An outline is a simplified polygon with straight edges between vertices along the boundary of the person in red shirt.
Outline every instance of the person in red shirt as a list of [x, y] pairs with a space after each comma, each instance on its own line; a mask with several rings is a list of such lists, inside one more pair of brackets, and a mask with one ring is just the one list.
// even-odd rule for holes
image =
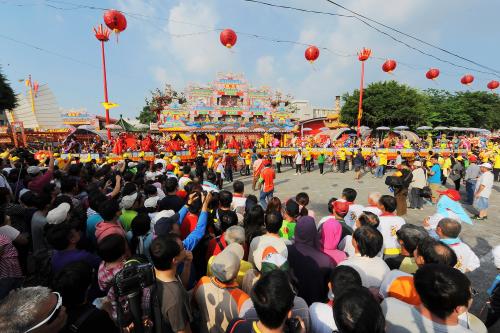
[[262, 185], [260, 195], [260, 203], [264, 210], [267, 208], [267, 201], [273, 197], [274, 187], [275, 172], [272, 166], [271, 159], [265, 159], [263, 163], [264, 167], [260, 173], [259, 181]]

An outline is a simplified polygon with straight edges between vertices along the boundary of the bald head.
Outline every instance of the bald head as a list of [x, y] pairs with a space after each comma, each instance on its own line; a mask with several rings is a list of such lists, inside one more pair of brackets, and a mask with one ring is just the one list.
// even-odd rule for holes
[[457, 238], [459, 235], [461, 231], [461, 224], [456, 220], [449, 218], [444, 218], [439, 221], [436, 231], [441, 238]]

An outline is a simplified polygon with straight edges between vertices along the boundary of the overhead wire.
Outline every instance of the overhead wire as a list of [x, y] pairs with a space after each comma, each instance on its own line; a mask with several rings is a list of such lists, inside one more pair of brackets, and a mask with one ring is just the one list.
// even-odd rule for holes
[[473, 60], [461, 56], [456, 53], [435, 45], [415, 36], [392, 27], [373, 19], [361, 14], [346, 7], [332, 0], [325, 0], [328, 2], [353, 14], [357, 16], [365, 19], [372, 22], [405, 36], [428, 46], [436, 49], [465, 61], [488, 70], [493, 71], [500, 74], [500, 71], [481, 64]]
[[[500, 77], [500, 71], [488, 67], [480, 64], [474, 61], [458, 55], [452, 52], [436, 46], [411, 35], [390, 27], [372, 19], [368, 18], [330, 0], [327, 1], [353, 13], [355, 15], [343, 15], [341, 14], [307, 9], [276, 4], [258, 0], [241, 0], [243, 1], [262, 5], [272, 7], [309, 13], [350, 18], [357, 20], [375, 31], [388, 37], [396, 42], [422, 54], [453, 66], [484, 74], [488, 74]], [[367, 22], [370, 21], [395, 31], [408, 37], [452, 55], [489, 71], [480, 70], [461, 65], [434, 55], [428, 52], [422, 50], [399, 39]]]
[[[488, 72], [460, 65], [444, 59], [442, 59], [400, 40], [386, 32], [376, 27], [360, 18], [354, 15], [360, 15], [355, 12], [351, 15], [347, 15], [306, 9], [283, 5], [279, 5], [258, 0], [242, 0], [244, 1], [263, 5], [273, 7], [315, 14], [353, 18], [359, 21], [378, 32], [422, 54], [456, 67], [469, 70], [474, 72], [496, 76], [500, 75], [499, 73]], [[182, 34], [173, 34], [167, 31], [171, 37], [179, 38], [199, 35], [224, 30], [221, 28], [215, 28], [189, 22], [174, 20], [167, 18], [119, 10], [123, 13], [133, 18], [145, 21], [152, 24], [148, 19], [160, 20], [163, 21], [190, 25], [202, 28], [211, 28], [208, 30]], [[81, 9], [100, 10], [104, 11], [110, 9], [104, 7], [82, 4], [61, 0], [45, 0], [45, 5], [58, 10], [77, 10]], [[303, 46], [310, 46], [311, 44], [295, 41], [260, 35], [259, 34], [237, 31], [239, 34], [258, 39], [278, 43], [284, 43]], [[356, 57], [357, 54], [342, 53], [323, 46], [316, 46], [320, 49], [342, 57]], [[43, 49], [39, 47], [35, 46], [35, 48], [46, 52], [82, 63], [80, 60]], [[404, 63], [398, 60], [399, 63], [409, 68], [417, 70], [415, 66], [410, 64]], [[73, 6], [70, 8], [66, 8], [50, 5], [50, 3]], [[18, 41], [22, 44], [28, 45], [30, 44]], [[0, 37], [5, 38], [8, 36], [0, 35]], [[348, 10], [341, 5], [342, 9]], [[16, 41], [11, 38], [7, 38], [13, 41]], [[162, 30], [166, 31], [163, 26]], [[483, 69], [485, 66], [480, 65]], [[378, 22], [370, 19], [378, 24]]]

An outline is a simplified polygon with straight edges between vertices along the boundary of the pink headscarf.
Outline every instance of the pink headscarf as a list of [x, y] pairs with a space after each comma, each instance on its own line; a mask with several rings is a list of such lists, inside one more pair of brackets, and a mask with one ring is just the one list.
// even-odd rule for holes
[[326, 222], [322, 224], [321, 229], [322, 227], [320, 238], [320, 250], [332, 258], [336, 264], [338, 264], [347, 258], [346, 253], [342, 251], [337, 249], [337, 247], [341, 239], [342, 235], [342, 226], [335, 218], [329, 218]]

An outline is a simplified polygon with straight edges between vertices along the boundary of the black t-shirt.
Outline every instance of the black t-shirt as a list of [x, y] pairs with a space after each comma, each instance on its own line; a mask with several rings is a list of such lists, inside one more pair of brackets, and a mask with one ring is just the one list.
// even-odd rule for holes
[[386, 258], [385, 261], [388, 266], [391, 270], [398, 269], [400, 268], [401, 264], [405, 257], [406, 256], [399, 255], [398, 256]]
[[205, 159], [204, 157], [200, 156], [199, 156], [195, 158], [195, 164], [197, 169], [202, 169], [204, 165]]
[[103, 332], [110, 333], [119, 332], [118, 326], [117, 328], [114, 323], [110, 317], [107, 312], [97, 309], [95, 306], [88, 304], [77, 306], [78, 307], [67, 308], [66, 312], [68, 317], [66, 325], [60, 332], [63, 333], [68, 333], [72, 332], [70, 329], [71, 325], [75, 324], [81, 316], [85, 315], [87, 311], [91, 311], [90, 313], [80, 326], [77, 332], [80, 333], [90, 333]]
[[158, 205], [160, 211], [163, 210], [173, 210], [177, 212], [181, 209], [184, 204], [184, 200], [179, 197], [176, 195], [171, 195], [167, 194], [162, 200], [160, 200]]

